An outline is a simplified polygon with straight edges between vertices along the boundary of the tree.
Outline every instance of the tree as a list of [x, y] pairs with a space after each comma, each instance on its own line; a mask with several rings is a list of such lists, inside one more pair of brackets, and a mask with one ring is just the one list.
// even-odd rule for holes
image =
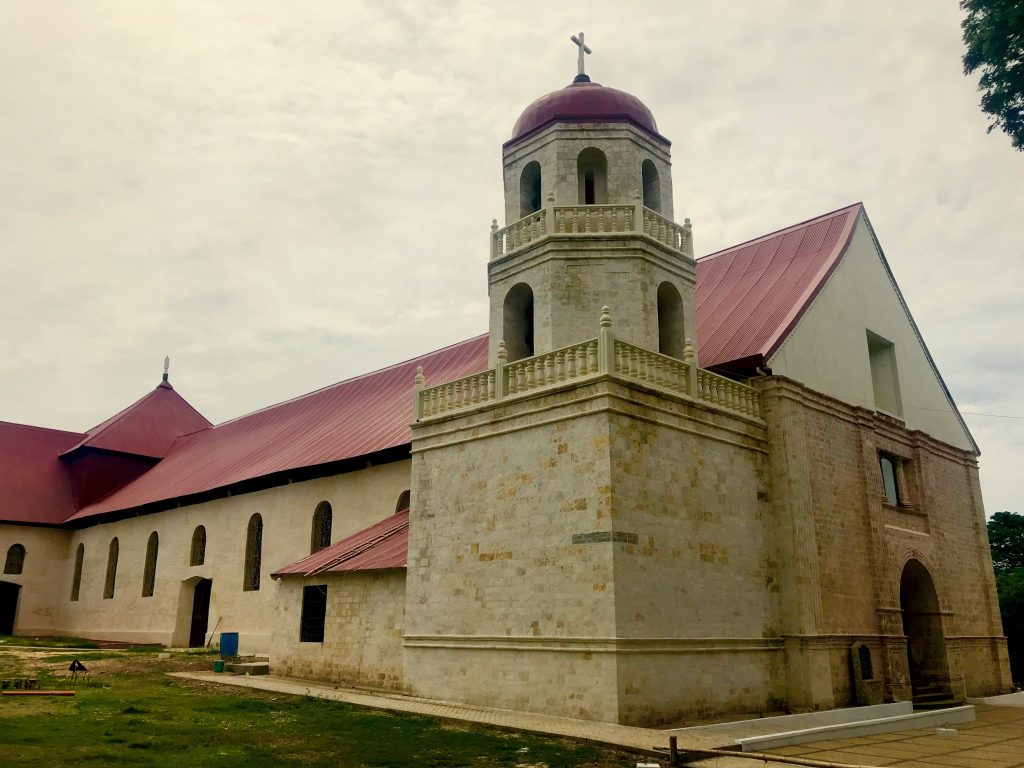
[[1024, 681], [1024, 516], [1004, 511], [995, 513], [988, 522], [989, 541], [996, 577], [997, 593], [1004, 632], [1008, 639], [1008, 648], [1012, 674], [1015, 681]]
[[988, 133], [997, 127], [1010, 136], [1013, 147], [1019, 151], [1024, 151], [1024, 2], [1020, 0], [961, 0], [960, 7], [968, 14], [961, 24], [966, 51], [963, 57], [964, 75], [970, 75], [980, 69], [979, 89], [982, 93], [981, 108], [993, 118], [988, 128]]

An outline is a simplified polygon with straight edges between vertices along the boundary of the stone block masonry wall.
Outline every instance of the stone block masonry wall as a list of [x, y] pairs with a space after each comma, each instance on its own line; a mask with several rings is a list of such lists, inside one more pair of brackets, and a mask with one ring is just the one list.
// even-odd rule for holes
[[[771, 598], [764, 592], [764, 547], [752, 526], [757, 517], [760, 423], [601, 378], [595, 382], [419, 425], [414, 430], [413, 487], [406, 635], [406, 668], [408, 684], [421, 695], [487, 705], [630, 723], [673, 721], [699, 713], [762, 710], [777, 697], [779, 643], [763, 634], [771, 619]], [[732, 509], [713, 521], [713, 509]]]
[[[273, 674], [391, 689], [403, 689], [403, 657], [402, 638], [404, 625], [405, 577], [404, 568], [343, 574], [328, 574], [305, 578], [289, 577], [280, 579], [276, 587], [276, 611], [270, 653]], [[323, 643], [300, 642], [303, 586], [327, 585], [327, 603]]]
[[778, 670], [782, 647], [777, 641], [776, 597], [770, 590], [769, 551], [764, 529], [763, 498], [764, 431], [755, 420], [734, 419], [625, 387], [621, 406], [611, 417], [611, 467], [617, 533], [638, 538], [638, 543], [615, 548], [616, 624], [618, 638], [643, 639], [633, 651], [620, 657], [620, 718], [626, 722], [653, 723], [770, 709], [780, 706], [785, 693]]
[[[872, 650], [877, 676], [885, 676], [888, 699], [905, 700], [912, 694], [899, 584], [906, 564], [915, 559], [926, 568], [936, 590], [950, 684], [954, 695], [986, 695], [1006, 691], [1009, 685], [974, 455], [905, 428], [898, 421], [814, 392], [790, 380], [775, 377], [760, 382], [770, 444], [771, 505], [779, 553], [779, 581], [782, 586], [782, 632], [788, 647], [800, 648], [802, 664], [789, 668], [791, 706], [842, 706], [854, 703], [848, 648], [860, 639]], [[901, 505], [891, 506], [884, 497], [879, 466], [879, 453], [898, 458]], [[831, 690], [825, 691], [816, 680], [828, 680]]]

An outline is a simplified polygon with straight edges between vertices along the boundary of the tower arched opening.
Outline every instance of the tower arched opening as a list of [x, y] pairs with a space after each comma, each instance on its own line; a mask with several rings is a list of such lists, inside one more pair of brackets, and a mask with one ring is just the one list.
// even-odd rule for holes
[[904, 567], [900, 583], [900, 604], [902, 611], [903, 630], [907, 640], [907, 656], [912, 687], [916, 693], [936, 686], [946, 688], [949, 684], [949, 673], [939, 604], [934, 583], [926, 567], [918, 560], [911, 558]]
[[540, 164], [536, 161], [531, 161], [523, 168], [520, 178], [520, 216], [524, 217], [539, 210], [541, 206], [541, 185], [542, 177]]
[[579, 153], [577, 160], [579, 195], [579, 204], [607, 204], [607, 157], [600, 149], [590, 147]]
[[660, 213], [662, 209], [661, 206], [661, 196], [660, 175], [654, 163], [651, 160], [647, 159], [642, 162], [642, 174], [643, 202], [644, 206]]
[[670, 282], [666, 281], [659, 285], [657, 293], [657, 304], [659, 352], [674, 358], [682, 359], [685, 343], [685, 323], [682, 298], [676, 286]]
[[505, 299], [503, 313], [503, 337], [505, 341], [509, 362], [534, 355], [534, 298], [532, 288], [527, 283], [518, 283], [510, 289]]

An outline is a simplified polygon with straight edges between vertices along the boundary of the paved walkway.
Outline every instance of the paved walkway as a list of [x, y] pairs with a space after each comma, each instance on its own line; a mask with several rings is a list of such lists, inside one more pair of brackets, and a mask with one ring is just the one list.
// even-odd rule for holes
[[954, 726], [958, 733], [954, 736], [938, 736], [934, 728], [922, 729], [864, 737], [817, 742], [788, 747], [778, 747], [767, 750], [771, 754], [804, 758], [820, 761], [830, 761], [902, 768], [940, 768], [945, 765], [960, 768], [1024, 768], [1024, 707], [998, 707], [978, 703], [976, 707], [976, 721]]

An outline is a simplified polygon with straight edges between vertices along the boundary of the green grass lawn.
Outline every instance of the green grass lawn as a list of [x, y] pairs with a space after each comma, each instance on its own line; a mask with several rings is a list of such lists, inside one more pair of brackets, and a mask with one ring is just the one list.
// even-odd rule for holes
[[[209, 668], [211, 658], [180, 655], [163, 661], [155, 653], [103, 652], [103, 658], [81, 656], [92, 673], [92, 683], [78, 687], [74, 698], [0, 697], [0, 766], [43, 767], [68, 765], [97, 766], [207, 766], [253, 768], [284, 765], [391, 768], [467, 766], [519, 766], [523, 768], [604, 768], [633, 766], [639, 759], [626, 753], [575, 742], [488, 729], [429, 718], [367, 710], [337, 702], [238, 689], [166, 677], [165, 671]], [[73, 654], [46, 655], [0, 646], [0, 678], [36, 676], [45, 690], [67, 688], [66, 669]]]

